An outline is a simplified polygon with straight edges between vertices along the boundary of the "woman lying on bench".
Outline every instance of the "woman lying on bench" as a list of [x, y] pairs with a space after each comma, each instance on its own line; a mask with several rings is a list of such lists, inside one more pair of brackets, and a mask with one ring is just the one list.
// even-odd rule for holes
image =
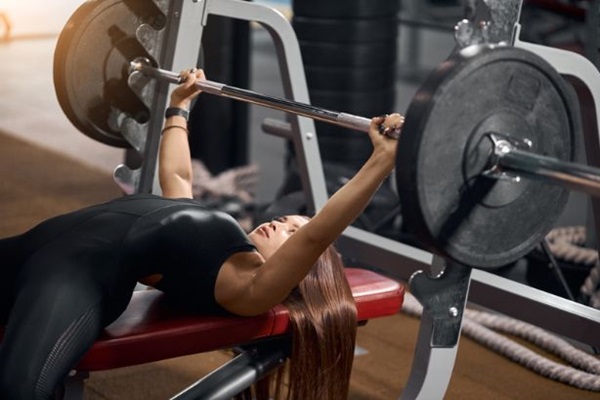
[[221, 212], [208, 211], [192, 199], [191, 160], [184, 112], [199, 93], [193, 82], [205, 76], [201, 70], [182, 72], [185, 81], [173, 91], [160, 146], [159, 175], [163, 197], [147, 194], [132, 195], [49, 219], [21, 235], [0, 240], [2, 275], [0, 282], [0, 324], [6, 324], [4, 339], [0, 346], [0, 398], [5, 399], [51, 399], [65, 377], [83, 356], [105, 327], [124, 311], [138, 281], [160, 289], [181, 306], [203, 313], [229, 313], [244, 316], [258, 315], [281, 303], [289, 309], [294, 339], [291, 361], [294, 372], [288, 381], [292, 399], [339, 399], [347, 397], [356, 329], [356, 308], [344, 275], [341, 259], [331, 244], [364, 209], [379, 186], [393, 169], [395, 162], [396, 142], [385, 135], [385, 129], [400, 129], [402, 121], [398, 114], [372, 119], [370, 134], [374, 150], [360, 171], [332, 197], [312, 219], [296, 215], [283, 217], [261, 225], [247, 235], [233, 218]]

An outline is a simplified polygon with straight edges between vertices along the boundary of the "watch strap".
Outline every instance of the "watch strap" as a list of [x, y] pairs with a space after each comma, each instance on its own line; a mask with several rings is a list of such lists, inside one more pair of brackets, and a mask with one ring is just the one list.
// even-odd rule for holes
[[168, 107], [165, 112], [165, 118], [168, 118], [174, 116], [182, 116], [187, 121], [189, 117], [189, 111], [183, 109], [178, 107]]

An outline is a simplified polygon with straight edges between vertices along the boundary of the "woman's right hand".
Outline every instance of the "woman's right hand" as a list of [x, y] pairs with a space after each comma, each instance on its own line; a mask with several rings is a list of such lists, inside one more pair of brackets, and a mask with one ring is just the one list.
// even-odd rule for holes
[[189, 110], [192, 100], [198, 96], [202, 91], [194, 84], [198, 79], [206, 79], [203, 69], [194, 69], [190, 70], [185, 70], [180, 73], [183, 82], [171, 93], [170, 107], [177, 107], [185, 110]]

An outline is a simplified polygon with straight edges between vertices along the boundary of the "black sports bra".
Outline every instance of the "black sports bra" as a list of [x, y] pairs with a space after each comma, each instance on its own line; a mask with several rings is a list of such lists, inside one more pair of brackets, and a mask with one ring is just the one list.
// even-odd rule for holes
[[125, 202], [141, 203], [133, 208], [145, 209], [150, 203], [154, 203], [150, 211], [141, 216], [131, 228], [125, 240], [126, 257], [125, 261], [132, 264], [148, 274], [161, 274], [162, 278], [156, 286], [175, 300], [188, 308], [204, 311], [224, 311], [214, 299], [214, 291], [217, 275], [224, 262], [235, 252], [257, 251], [247, 235], [233, 217], [225, 213], [206, 209], [194, 201], [185, 199], [175, 200], [146, 195], [136, 195], [133, 199], [125, 200]]

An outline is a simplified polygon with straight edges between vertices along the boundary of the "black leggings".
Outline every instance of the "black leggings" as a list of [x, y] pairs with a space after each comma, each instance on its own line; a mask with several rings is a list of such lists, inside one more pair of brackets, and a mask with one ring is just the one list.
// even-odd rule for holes
[[[128, 271], [123, 271], [120, 261], [120, 240], [131, 224], [124, 223], [135, 218], [111, 213], [92, 216], [74, 229], [60, 232], [49, 239], [44, 237], [43, 227], [17, 237], [0, 240], [0, 313], [0, 323], [6, 323], [6, 330], [0, 348], [0, 398], [6, 400], [44, 400], [51, 399], [64, 378], [83, 356], [101, 332], [104, 327], [118, 317], [126, 308], [136, 283], [136, 277]], [[111, 226], [113, 240], [109, 240], [93, 231], [107, 224]], [[114, 229], [116, 222], [121, 229]], [[98, 218], [105, 220], [99, 225]]]

